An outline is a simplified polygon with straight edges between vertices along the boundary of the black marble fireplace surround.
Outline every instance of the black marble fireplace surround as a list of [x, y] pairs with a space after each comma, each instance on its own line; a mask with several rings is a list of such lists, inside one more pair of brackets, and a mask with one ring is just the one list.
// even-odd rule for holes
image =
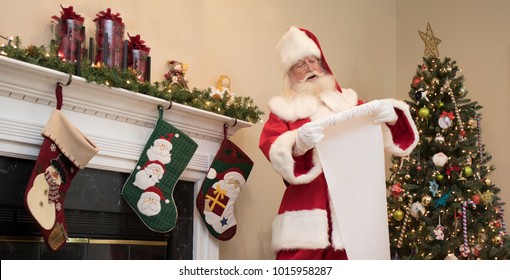
[[80, 171], [74, 179], [66, 195], [64, 203], [65, 214], [70, 240], [61, 250], [54, 252], [47, 248], [42, 239], [39, 229], [24, 206], [23, 199], [25, 189], [35, 161], [10, 157], [0, 156], [0, 259], [164, 259], [175, 259], [184, 260], [193, 258], [193, 230], [194, 182], [179, 181], [174, 189], [174, 198], [178, 211], [177, 223], [174, 229], [168, 233], [157, 233], [148, 229], [124, 200], [120, 190], [130, 174], [89, 168]]

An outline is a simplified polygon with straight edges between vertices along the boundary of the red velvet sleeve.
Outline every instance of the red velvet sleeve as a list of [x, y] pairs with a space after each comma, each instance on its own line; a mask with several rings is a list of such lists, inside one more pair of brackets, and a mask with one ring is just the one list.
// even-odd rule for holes
[[287, 123], [283, 121], [274, 114], [270, 113], [269, 117], [264, 126], [262, 130], [261, 135], [259, 141], [259, 147], [269, 161], [269, 152], [272, 145], [275, 140], [284, 132], [289, 131], [289, 127]]

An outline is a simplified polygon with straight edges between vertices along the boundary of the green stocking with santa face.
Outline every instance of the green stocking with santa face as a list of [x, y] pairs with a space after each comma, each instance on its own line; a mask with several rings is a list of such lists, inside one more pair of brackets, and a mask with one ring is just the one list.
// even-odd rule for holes
[[225, 128], [225, 137], [210, 167], [202, 186], [197, 195], [196, 204], [198, 210], [209, 231], [215, 238], [225, 241], [230, 239], [236, 234], [237, 224], [234, 214], [234, 207], [239, 194], [249, 175], [253, 166], [253, 162], [242, 150], [226, 137], [226, 125]]
[[167, 232], [173, 229], [176, 223], [177, 215], [177, 211], [175, 203], [173, 199], [173, 192], [175, 185], [191, 159], [198, 146], [192, 139], [169, 123], [163, 120], [163, 111], [160, 107], [159, 114], [159, 118], [153, 131], [146, 144], [134, 170], [128, 178], [122, 189], [122, 194], [124, 198], [145, 224], [150, 229], [157, 232]]

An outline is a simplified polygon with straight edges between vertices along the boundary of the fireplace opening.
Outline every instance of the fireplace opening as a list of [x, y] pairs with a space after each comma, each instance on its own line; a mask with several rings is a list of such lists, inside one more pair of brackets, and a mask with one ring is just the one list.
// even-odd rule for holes
[[194, 182], [178, 181], [173, 194], [178, 214], [177, 223], [173, 230], [167, 233], [159, 233], [149, 230], [122, 197], [121, 190], [130, 174], [103, 170], [87, 168], [79, 172], [73, 180], [64, 200], [65, 219], [68, 229], [69, 241], [56, 253], [47, 248], [43, 241], [39, 230], [29, 212], [25, 209], [23, 201], [25, 189], [36, 161], [0, 156], [0, 259], [175, 259], [184, 260], [193, 258], [193, 222], [194, 200]]

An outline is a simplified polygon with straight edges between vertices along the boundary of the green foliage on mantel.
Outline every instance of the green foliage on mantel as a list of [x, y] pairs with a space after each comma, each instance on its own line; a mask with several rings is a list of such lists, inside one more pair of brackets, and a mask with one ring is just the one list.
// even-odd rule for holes
[[[186, 88], [178, 84], [171, 84], [167, 81], [157, 82], [140, 82], [137, 78], [137, 74], [131, 69], [127, 69], [121, 70], [104, 66], [93, 65], [88, 59], [84, 58], [80, 66], [80, 76], [84, 78], [87, 82], [94, 82], [101, 85], [125, 89], [130, 91], [137, 92], [199, 109], [211, 112], [252, 123], [256, 123], [261, 120], [260, 116], [264, 114], [258, 107], [250, 97], [232, 96], [225, 94], [222, 96], [211, 96], [211, 92], [210, 88], [203, 90], [195, 88], [191, 89]], [[51, 45], [48, 47], [31, 45], [27, 47], [21, 47], [20, 37], [8, 38], [0, 36], [9, 43], [0, 45], [0, 55], [40, 66], [62, 72], [77, 75], [77, 70], [76, 63], [67, 61], [62, 61], [58, 56], [57, 46]]]

